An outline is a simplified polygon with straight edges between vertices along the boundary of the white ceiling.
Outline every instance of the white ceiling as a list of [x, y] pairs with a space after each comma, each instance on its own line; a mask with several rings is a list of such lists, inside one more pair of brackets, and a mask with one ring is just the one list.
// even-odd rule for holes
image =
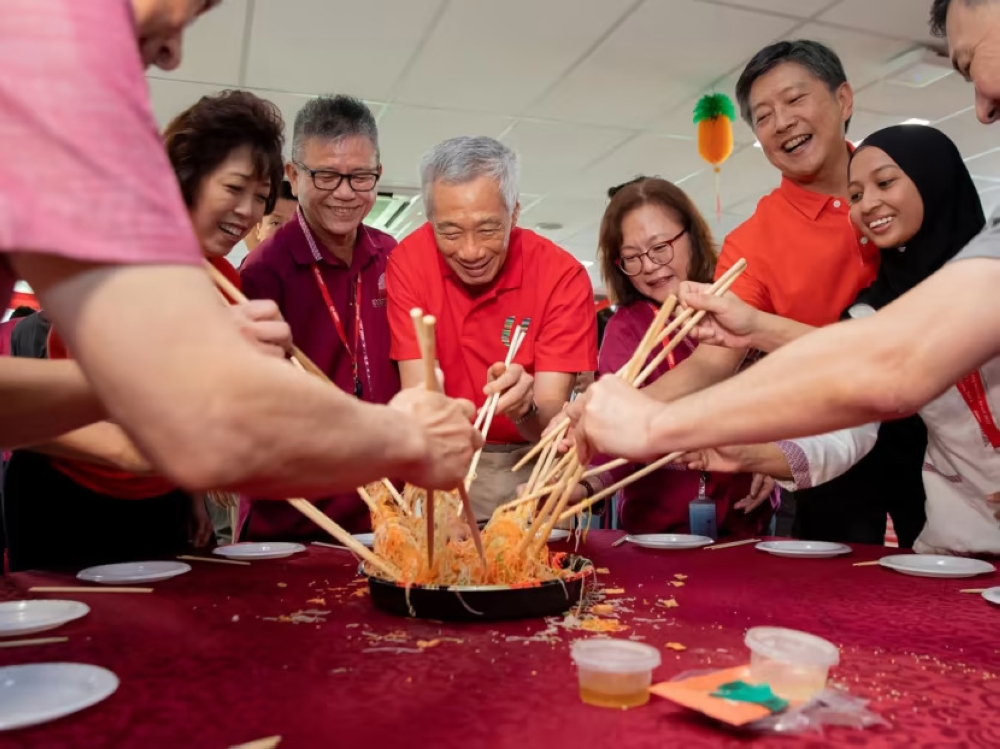
[[[987, 211], [1000, 203], [1000, 134], [974, 119], [972, 88], [953, 74], [923, 89], [908, 89], [886, 81], [889, 60], [922, 44], [938, 44], [927, 32], [928, 0], [364, 0], [227, 0], [188, 31], [182, 68], [169, 74], [154, 70], [149, 76], [155, 112], [161, 125], [202, 95], [228, 87], [248, 88], [279, 105], [289, 128], [304, 100], [321, 93], [350, 93], [368, 101], [379, 120], [385, 174], [382, 189], [416, 188], [419, 157], [437, 142], [458, 134], [484, 134], [500, 138], [522, 154], [522, 225], [561, 224], [563, 228], [544, 232], [584, 261], [592, 261], [607, 188], [641, 173], [657, 174], [680, 183], [715, 222], [714, 178], [697, 154], [691, 114], [699, 95], [718, 89], [732, 96], [735, 80], [748, 58], [759, 48], [783, 38], [813, 38], [829, 43], [841, 56], [856, 92], [856, 112], [850, 135], [855, 141], [880, 127], [916, 117], [936, 123], [956, 141], [978, 182]], [[722, 168], [723, 212], [715, 227], [720, 238], [752, 213], [758, 199], [776, 185], [779, 177], [766, 161], [743, 122], [736, 124], [736, 153]], [[417, 201], [398, 228], [412, 227], [422, 219]]]

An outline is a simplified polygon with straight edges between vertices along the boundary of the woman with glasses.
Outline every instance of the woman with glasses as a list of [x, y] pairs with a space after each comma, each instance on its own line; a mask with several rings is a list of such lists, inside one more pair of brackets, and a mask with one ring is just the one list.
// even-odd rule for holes
[[[716, 259], [714, 243], [707, 224], [685, 193], [667, 180], [643, 177], [609, 191], [611, 199], [601, 222], [598, 255], [608, 295], [617, 308], [606, 328], [599, 354], [599, 375], [616, 372], [631, 358], [662, 303], [672, 294], [677, 294], [682, 281], [711, 282]], [[748, 537], [761, 531], [774, 511], [768, 501], [774, 482], [747, 474], [704, 474], [678, 466], [660, 470], [628, 486], [620, 495], [618, 508], [619, 525], [630, 533], [689, 532], [689, 504], [702, 493], [714, 501], [719, 535], [731, 538]], [[641, 467], [633, 464], [583, 480], [576, 497], [590, 496]], [[686, 338], [647, 380], [651, 382], [688, 357], [698, 344]], [[598, 456], [595, 466], [609, 458]]]

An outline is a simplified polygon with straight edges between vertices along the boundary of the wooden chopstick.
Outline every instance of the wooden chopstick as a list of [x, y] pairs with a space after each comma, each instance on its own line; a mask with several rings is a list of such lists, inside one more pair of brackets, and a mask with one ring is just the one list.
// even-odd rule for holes
[[876, 566], [880, 564], [880, 560], [871, 560], [869, 561], [865, 561], [853, 563], [852, 567], [853, 566], [857, 567], [868, 566]]
[[73, 586], [35, 586], [28, 589], [29, 592], [50, 593], [150, 593], [154, 592], [154, 588], [142, 587], [125, 587], [95, 586], [91, 587]]
[[630, 461], [624, 458], [619, 458], [607, 462], [601, 465], [593, 467], [586, 471], [583, 475], [584, 479], [600, 475], [602, 473], [627, 465]]
[[351, 551], [347, 547], [339, 544], [331, 544], [326, 542], [312, 541], [311, 545], [324, 547], [327, 548], [345, 551]]
[[990, 590], [987, 588], [974, 588], [972, 589], [963, 589], [958, 592], [966, 594], [981, 594], [987, 590]]
[[290, 504], [363, 560], [380, 570], [394, 580], [401, 578], [401, 572], [392, 563], [377, 556], [359, 542], [349, 533], [315, 506], [304, 499], [288, 499]]
[[633, 381], [641, 370], [656, 343], [657, 339], [677, 304], [677, 297], [671, 294], [660, 307], [653, 321], [647, 329], [636, 350], [626, 366], [623, 376], [629, 382]]
[[242, 560], [221, 559], [219, 558], [191, 555], [179, 555], [176, 559], [190, 561], [206, 562], [218, 564], [226, 564], [233, 565], [250, 566], [250, 562]]
[[741, 546], [761, 542], [761, 539], [757, 538], [748, 539], [720, 544], [714, 544], [703, 547], [704, 549], [711, 550], [717, 550]]
[[60, 643], [68, 641], [69, 637], [47, 637], [40, 638], [17, 640], [8, 640], [6, 641], [0, 640], [0, 648], [14, 648], [18, 647], [48, 644]]
[[633, 473], [565, 511], [559, 518], [560, 522], [566, 520], [596, 504], [607, 497], [612, 495], [621, 489], [670, 463], [675, 461], [685, 453], [678, 451], [667, 455]]
[[230, 746], [229, 749], [275, 749], [281, 742], [283, 736], [277, 735], [276, 736], [266, 737], [242, 744]]

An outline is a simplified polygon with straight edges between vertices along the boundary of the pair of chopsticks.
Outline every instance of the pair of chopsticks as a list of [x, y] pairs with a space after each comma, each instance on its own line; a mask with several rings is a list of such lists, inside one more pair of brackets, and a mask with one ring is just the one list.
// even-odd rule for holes
[[[436, 319], [430, 315], [424, 315], [421, 309], [413, 308], [411, 315], [420, 349], [425, 378], [425, 388], [432, 393], [439, 389], [436, 373]], [[488, 567], [479, 528], [473, 511], [465, 482], [460, 482], [457, 488], [462, 504], [462, 510], [478, 555], [484, 570]], [[425, 517], [428, 552], [428, 565], [433, 566], [435, 518], [434, 509], [435, 492], [431, 490], [426, 491]]]
[[25, 646], [29, 646], [60, 643], [67, 642], [69, 637], [51, 637], [27, 639], [18, 640], [0, 641], [0, 648], [13, 648]]
[[[677, 306], [677, 299], [671, 295], [660, 308], [632, 357], [617, 373], [637, 389], [704, 317], [706, 312], [683, 309], [668, 325], [668, 321]], [[552, 507], [553, 521], [544, 526], [550, 530], [554, 522], [565, 522], [629, 485], [681, 457], [684, 451], [670, 453], [588, 498], [570, 507], [565, 506], [575, 484], [585, 475], [606, 471], [625, 463], [623, 459], [612, 461], [589, 471], [579, 466], [575, 448], [571, 448], [560, 462], [541, 482], [543, 487], [552, 484], [552, 478], [561, 468], [563, 475], [574, 474], [573, 484], [568, 489], [564, 487], [557, 503], [554, 499], [558, 490], [552, 491], [539, 514], [543, 515]], [[748, 264], [742, 258], [710, 287], [710, 293], [717, 296], [727, 293]], [[551, 452], [569, 429], [569, 420], [565, 419], [547, 437], [549, 444], [544, 446], [545, 438], [534, 449], [540, 452]], [[658, 347], [659, 351], [649, 364], [644, 364]], [[539, 547], [537, 538], [529, 549], [533, 551]], [[665, 344], [671, 334], [675, 336]]]
[[[287, 499], [288, 503], [353, 552], [363, 560], [394, 579], [398, 579], [401, 573], [393, 564], [379, 557], [362, 545], [349, 533], [311, 503], [303, 499]], [[237, 303], [246, 303], [250, 301], [224, 275], [207, 261], [205, 266], [215, 285]], [[293, 364], [331, 384], [332, 383], [323, 371], [318, 367], [297, 347], [293, 347], [291, 356]]]

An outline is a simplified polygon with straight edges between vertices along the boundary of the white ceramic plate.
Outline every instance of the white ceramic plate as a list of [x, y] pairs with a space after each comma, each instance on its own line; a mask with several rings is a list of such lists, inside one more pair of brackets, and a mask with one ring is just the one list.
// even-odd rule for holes
[[985, 574], [995, 571], [995, 567], [991, 564], [980, 560], [952, 556], [908, 554], [906, 555], [893, 555], [880, 559], [880, 565], [889, 569], [905, 574], [923, 577], [946, 578], [962, 578]]
[[188, 564], [175, 561], [145, 561], [138, 562], [103, 565], [85, 569], [78, 573], [77, 578], [84, 581], [110, 585], [115, 585], [127, 583], [143, 583], [161, 581], [189, 572], [192, 568]]
[[120, 680], [109, 670], [91, 665], [72, 663], [45, 663], [40, 664], [17, 665], [0, 668], [0, 730], [8, 730], [40, 724], [77, 712], [100, 702], [115, 692]]
[[259, 560], [284, 558], [305, 550], [303, 544], [286, 542], [245, 542], [214, 548], [214, 554], [235, 559]]
[[986, 590], [982, 593], [982, 597], [987, 601], [993, 604], [1000, 606], [1000, 587], [993, 587]]
[[563, 541], [569, 538], [570, 534], [568, 530], [562, 529], [553, 529], [550, 534], [548, 540], [550, 542], [558, 542]]
[[26, 600], [0, 603], [0, 637], [22, 636], [51, 630], [89, 614], [90, 608], [82, 602], [63, 600]]
[[784, 557], [811, 558], [828, 558], [850, 553], [852, 548], [844, 544], [831, 542], [815, 541], [784, 540], [782, 541], [765, 541], [757, 544], [754, 548], [774, 555]]
[[716, 543], [710, 538], [705, 536], [682, 534], [639, 534], [627, 536], [627, 541], [644, 548], [655, 549], [673, 549], [677, 550], [699, 548]]
[[359, 533], [357, 534], [353, 534], [353, 536], [357, 541], [363, 545], [368, 548], [373, 548], [374, 542], [374, 533]]

